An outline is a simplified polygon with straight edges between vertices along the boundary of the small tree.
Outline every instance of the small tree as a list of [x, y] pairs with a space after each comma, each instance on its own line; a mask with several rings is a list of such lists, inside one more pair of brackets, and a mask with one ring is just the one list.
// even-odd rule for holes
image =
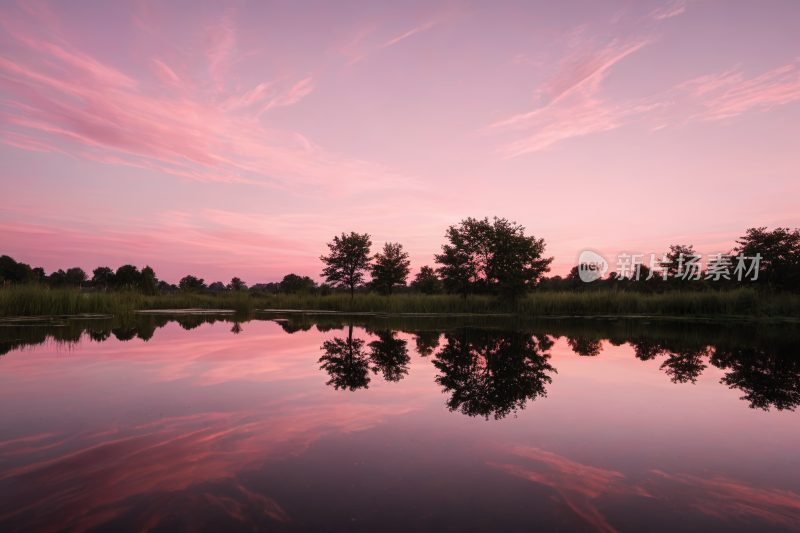
[[231, 290], [237, 291], [242, 290], [247, 288], [246, 282], [242, 281], [239, 277], [233, 277], [227, 288]]
[[321, 275], [328, 283], [349, 288], [351, 293], [351, 300], [354, 296], [355, 287], [364, 282], [364, 274], [369, 268], [369, 257], [371, 242], [369, 234], [358, 234], [352, 231], [349, 236], [343, 232], [341, 237], [334, 237], [333, 242], [327, 244], [330, 250], [330, 256], [320, 256], [320, 260], [327, 265]]
[[198, 291], [206, 287], [204, 283], [204, 279], [195, 277], [196, 276], [188, 275], [180, 280], [179, 285], [180, 289], [184, 291], [191, 292]]
[[421, 292], [427, 295], [441, 293], [441, 281], [432, 267], [424, 265], [416, 275], [412, 285]]
[[310, 292], [314, 290], [317, 285], [310, 277], [306, 276], [302, 277], [293, 273], [286, 275], [280, 283], [280, 290], [285, 293], [292, 294], [303, 291]]
[[383, 253], [377, 253], [374, 257], [374, 262], [371, 269], [372, 281], [379, 292], [392, 294], [393, 288], [397, 285], [405, 285], [410, 269], [409, 254], [403, 251], [402, 244], [388, 242], [384, 244]]
[[65, 283], [73, 286], [75, 285], [79, 285], [88, 279], [88, 275], [86, 273], [82, 268], [78, 267], [74, 267], [67, 270], [65, 277]]
[[114, 271], [108, 267], [99, 267], [93, 270], [93, 274], [92, 281], [96, 287], [106, 289], [110, 286], [114, 286]]
[[141, 276], [138, 288], [143, 294], [150, 295], [155, 295], [159, 293], [158, 280], [153, 268], [148, 265], [141, 270]]

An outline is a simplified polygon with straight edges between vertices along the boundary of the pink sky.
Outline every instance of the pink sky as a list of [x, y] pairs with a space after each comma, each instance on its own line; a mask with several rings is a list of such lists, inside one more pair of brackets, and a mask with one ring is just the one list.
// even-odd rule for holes
[[565, 274], [583, 246], [614, 254], [622, 250], [661, 253], [671, 244], [693, 244], [703, 252], [728, 251], [749, 226], [799, 226], [800, 48], [799, 2], [672, 1], [601, 2], [205, 3], [89, 3], [5, 2], [0, 9], [0, 253], [45, 269], [151, 264], [162, 279], [172, 282], [189, 273], [214, 281], [239, 276], [251, 283], [280, 280], [288, 272], [318, 277], [326, 242], [341, 231], [369, 232], [376, 251], [385, 241], [401, 242], [410, 253], [414, 270], [433, 262], [447, 226], [467, 217], [505, 216], [546, 240], [556, 273]]

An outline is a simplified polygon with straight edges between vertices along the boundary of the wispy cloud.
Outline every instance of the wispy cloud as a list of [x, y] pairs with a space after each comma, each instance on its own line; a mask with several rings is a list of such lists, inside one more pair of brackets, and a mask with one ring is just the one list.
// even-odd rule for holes
[[504, 146], [499, 151], [509, 157], [545, 149], [564, 139], [619, 127], [627, 116], [645, 111], [647, 106], [627, 106], [610, 104], [600, 97], [601, 81], [614, 64], [652, 42], [648, 39], [632, 39], [627, 41], [616, 40], [603, 47], [596, 47], [590, 42], [582, 43], [562, 60], [556, 74], [543, 84], [540, 94], [546, 105], [530, 112], [516, 115], [491, 125], [488, 130], [519, 129], [536, 129], [534, 134]]
[[403, 34], [389, 40], [379, 45], [371, 51], [353, 54], [346, 54], [349, 55], [356, 55], [352, 59], [347, 62], [346, 65], [352, 65], [361, 61], [379, 49], [388, 47], [415, 34], [426, 30], [436, 25], [438, 22], [429, 22], [412, 29]]
[[390, 46], [414, 34], [428, 29], [434, 26], [437, 22], [431, 22], [417, 27], [401, 35], [386, 42], [379, 47], [382, 48]]
[[673, 0], [652, 12], [650, 16], [655, 20], [659, 20], [676, 16], [685, 12], [687, 7], [687, 0]]
[[[4, 142], [32, 150], [52, 149], [58, 144], [58, 151], [110, 164], [121, 164], [196, 179], [259, 184], [271, 187], [296, 187], [303, 183], [341, 187], [353, 182], [372, 182], [391, 177], [385, 167], [331, 153], [296, 133], [269, 127], [259, 118], [273, 108], [295, 105], [314, 90], [313, 75], [300, 77], [289, 74], [242, 91], [240, 82], [228, 79], [229, 67], [239, 59], [231, 11], [219, 21], [203, 28], [203, 47], [198, 52], [208, 68], [206, 81], [196, 78], [191, 84], [162, 58], [152, 57], [146, 65], [155, 75], [155, 87], [68, 45], [69, 35], [56, 36], [38, 32], [4, 12], [1, 22], [22, 48], [27, 47], [26, 54], [0, 55], [0, 87], [12, 97], [0, 103], [0, 122], [15, 132], [16, 137], [6, 136]], [[23, 142], [21, 137], [38, 130], [39, 143]], [[219, 93], [229, 95], [220, 102]]]
[[800, 63], [789, 64], [747, 80], [740, 65], [722, 73], [701, 76], [647, 97], [635, 98], [613, 98], [603, 95], [603, 80], [615, 63], [653, 42], [649, 37], [624, 41], [616, 40], [601, 48], [594, 48], [590, 42], [581, 44], [561, 61], [557, 72], [543, 83], [538, 93], [540, 102], [547, 104], [530, 112], [518, 114], [493, 124], [481, 133], [521, 130], [534, 131], [529, 136], [505, 144], [496, 151], [507, 158], [548, 149], [557, 143], [570, 138], [614, 129], [638, 122], [651, 122], [645, 127], [650, 131], [694, 121], [714, 121], [731, 118], [755, 110], [766, 110], [800, 99]]
[[741, 71], [732, 70], [717, 76], [709, 75], [694, 79], [679, 85], [676, 90], [689, 90], [688, 97], [699, 103], [703, 110], [692, 115], [688, 119], [719, 120], [739, 115], [754, 109], [766, 110], [800, 99], [800, 62], [778, 68], [746, 81]]

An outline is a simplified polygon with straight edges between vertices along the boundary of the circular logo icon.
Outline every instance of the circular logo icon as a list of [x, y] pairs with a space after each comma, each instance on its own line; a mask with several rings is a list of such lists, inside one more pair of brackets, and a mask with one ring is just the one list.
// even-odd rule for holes
[[578, 261], [578, 272], [581, 280], [588, 283], [602, 278], [608, 270], [609, 264], [607, 260], [600, 252], [589, 249], [585, 249], [579, 254]]

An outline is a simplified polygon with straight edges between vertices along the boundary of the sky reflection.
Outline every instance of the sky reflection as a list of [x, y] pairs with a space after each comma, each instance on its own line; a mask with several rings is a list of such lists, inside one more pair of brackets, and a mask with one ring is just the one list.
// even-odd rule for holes
[[695, 333], [656, 333], [653, 338], [608, 338], [601, 324], [583, 333], [566, 326], [511, 325], [505, 329], [489, 325], [445, 327], [435, 324], [387, 327], [387, 323], [307, 324], [301, 318], [280, 322], [259, 320], [192, 324], [191, 330], [167, 319], [155, 330], [144, 323], [114, 329], [140, 332], [148, 339], [112, 335], [97, 343], [86, 335], [68, 351], [51, 343], [31, 349], [11, 349], [0, 361], [0, 526], [18, 531], [193, 529], [305, 528], [418, 529], [489, 527], [621, 531], [655, 525], [656, 530], [800, 529], [800, 484], [797, 480], [796, 448], [800, 427], [794, 412], [797, 378], [792, 336], [759, 337], [760, 348], [748, 347], [730, 336], [707, 329], [703, 348], [692, 345]]

